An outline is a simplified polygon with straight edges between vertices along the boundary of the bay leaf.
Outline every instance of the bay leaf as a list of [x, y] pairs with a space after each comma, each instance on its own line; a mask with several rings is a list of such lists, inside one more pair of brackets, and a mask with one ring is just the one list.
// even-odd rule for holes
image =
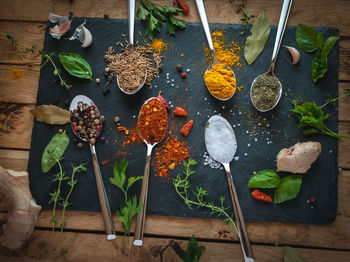
[[250, 65], [256, 60], [263, 50], [270, 35], [270, 23], [267, 16], [264, 12], [261, 12], [251, 28], [251, 35], [247, 37], [247, 38], [244, 49], [244, 54], [246, 62]]
[[284, 246], [283, 248], [284, 252], [284, 262], [307, 262], [307, 261], [300, 257], [299, 251], [296, 249], [288, 246]]
[[30, 110], [30, 113], [38, 120], [36, 121], [42, 122], [53, 125], [61, 125], [66, 124], [70, 122], [70, 114], [68, 110], [65, 110], [57, 106], [53, 105], [41, 105], [39, 106], [38, 106], [34, 109]]

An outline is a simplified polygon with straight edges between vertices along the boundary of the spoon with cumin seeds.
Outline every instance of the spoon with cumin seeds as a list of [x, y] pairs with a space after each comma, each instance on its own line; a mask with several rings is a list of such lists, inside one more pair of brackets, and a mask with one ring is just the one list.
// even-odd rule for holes
[[144, 85], [146, 81], [147, 77], [147, 69], [144, 69], [144, 60], [139, 52], [134, 52], [134, 30], [135, 8], [135, 0], [128, 0], [128, 13], [129, 35], [129, 42], [125, 50], [126, 56], [123, 58], [126, 59], [126, 65], [123, 71], [116, 76], [117, 80], [117, 84], [120, 90], [124, 93], [130, 95], [134, 94], [140, 90]]

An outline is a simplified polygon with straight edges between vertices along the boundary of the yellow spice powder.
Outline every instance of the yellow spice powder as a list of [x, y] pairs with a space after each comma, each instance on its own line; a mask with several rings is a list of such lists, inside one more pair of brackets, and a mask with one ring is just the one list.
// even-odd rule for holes
[[228, 68], [223, 64], [216, 64], [210, 70], [205, 73], [204, 78], [206, 84], [210, 92], [216, 97], [222, 99], [227, 99], [231, 97], [235, 91], [236, 87], [236, 80], [231, 70]]
[[161, 39], [153, 39], [151, 44], [150, 45], [150, 46], [154, 51], [161, 52], [165, 50], [166, 48], [167, 50], [167, 44]]

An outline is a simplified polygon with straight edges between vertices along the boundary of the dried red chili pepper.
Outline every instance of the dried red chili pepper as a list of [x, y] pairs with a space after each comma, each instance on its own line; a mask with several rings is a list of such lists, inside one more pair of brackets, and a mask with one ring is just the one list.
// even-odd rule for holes
[[107, 158], [105, 158], [101, 163], [102, 167], [103, 166], [109, 163], [111, 161]]
[[255, 189], [252, 193], [252, 197], [258, 200], [269, 202], [272, 202], [272, 199], [268, 194], [264, 193], [257, 189]]
[[168, 103], [165, 98], [161, 95], [161, 91], [160, 91], [157, 97], [164, 105], [167, 110], [170, 110], [170, 107]]
[[174, 114], [178, 116], [182, 116], [186, 117], [187, 115], [187, 114], [186, 110], [180, 107], [176, 107], [173, 112]]
[[193, 120], [188, 121], [182, 128], [181, 127], [180, 133], [184, 135], [184, 136], [188, 136], [188, 135], [190, 132], [192, 128], [193, 124]]
[[177, 5], [182, 9], [184, 14], [187, 15], [189, 14], [190, 9], [188, 5], [182, 0], [176, 0]]

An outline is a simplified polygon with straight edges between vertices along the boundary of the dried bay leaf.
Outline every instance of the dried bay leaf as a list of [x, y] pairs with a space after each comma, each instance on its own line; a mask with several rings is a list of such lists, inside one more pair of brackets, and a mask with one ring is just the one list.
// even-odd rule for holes
[[251, 35], [247, 37], [244, 50], [244, 55], [248, 65], [251, 65], [257, 58], [261, 53], [263, 50], [270, 35], [270, 23], [266, 14], [262, 12], [261, 12], [251, 28]]
[[38, 106], [34, 109], [30, 110], [30, 113], [38, 120], [36, 121], [42, 122], [53, 125], [61, 125], [66, 124], [70, 122], [70, 114], [68, 110], [65, 110], [57, 106], [53, 105], [41, 105], [39, 106]]

